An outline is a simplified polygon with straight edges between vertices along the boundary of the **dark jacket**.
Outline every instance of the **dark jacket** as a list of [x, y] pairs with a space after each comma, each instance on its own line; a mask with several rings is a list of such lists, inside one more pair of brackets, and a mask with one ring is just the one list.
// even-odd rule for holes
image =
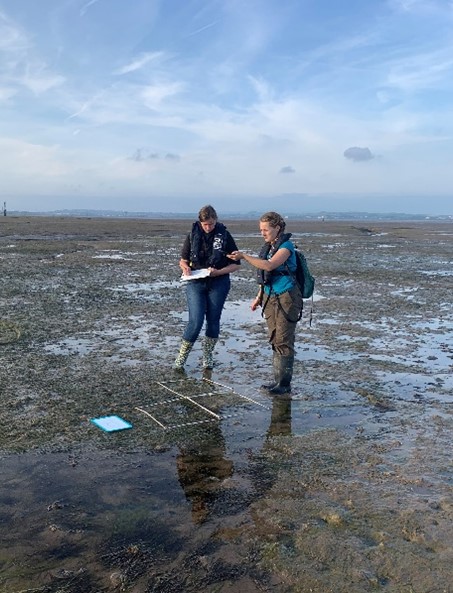
[[188, 234], [184, 242], [181, 252], [181, 258], [189, 261], [190, 266], [193, 270], [210, 267], [221, 269], [233, 263], [239, 264], [241, 262], [234, 262], [225, 255], [237, 250], [237, 246], [233, 238], [225, 226], [221, 223], [217, 222], [213, 230], [209, 233], [204, 232], [198, 221], [193, 224], [191, 233]]

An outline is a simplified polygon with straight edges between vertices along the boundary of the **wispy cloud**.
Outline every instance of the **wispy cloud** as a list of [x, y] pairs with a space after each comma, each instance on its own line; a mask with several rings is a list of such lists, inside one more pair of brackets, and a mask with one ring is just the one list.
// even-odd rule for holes
[[447, 1], [443, 0], [389, 0], [389, 6], [393, 9], [404, 13], [423, 14], [443, 14], [453, 16], [452, 12], [453, 6], [450, 0]]
[[[1, 165], [2, 177], [9, 178], [15, 174], [19, 176], [23, 174], [24, 169], [26, 169], [28, 179], [32, 180], [34, 175], [45, 178], [55, 177], [66, 174], [70, 169], [63, 161], [57, 147], [53, 146], [45, 146], [3, 137], [0, 140], [0, 148], [3, 156], [2, 157]], [[18, 170], [15, 165], [19, 161], [22, 167]]]
[[68, 116], [68, 119], [72, 119], [76, 118], [80, 116], [89, 110], [91, 106], [95, 103], [97, 96], [96, 96], [91, 99], [83, 103], [78, 110]]
[[270, 86], [266, 81], [261, 78], [259, 78], [249, 75], [248, 78], [260, 101], [266, 101], [273, 97], [273, 92]]
[[16, 52], [26, 50], [30, 45], [26, 35], [24, 33], [12, 20], [7, 17], [7, 15], [0, 11], [0, 51]]
[[7, 90], [0, 94], [10, 98], [17, 94], [21, 88], [25, 88], [38, 95], [63, 84], [65, 77], [52, 71], [45, 62], [37, 56], [30, 39], [24, 31], [5, 15], [0, 12], [0, 54], [4, 54], [0, 64], [0, 82], [5, 81]]
[[29, 65], [26, 72], [22, 77], [18, 78], [26, 88], [27, 88], [37, 95], [44, 93], [61, 85], [65, 82], [65, 78], [57, 74], [48, 71], [47, 67], [43, 65]]
[[10, 87], [0, 87], [0, 103], [5, 102], [6, 102], [13, 97], [17, 92], [17, 90]]
[[219, 23], [219, 20], [216, 20], [206, 25], [201, 27], [194, 31], [188, 34], [187, 37], [191, 37], [197, 35], [202, 32], [208, 29], [209, 29]]
[[160, 51], [156, 52], [144, 53], [135, 59], [131, 62], [112, 72], [117, 75], [123, 75], [129, 73], [134, 72], [141, 69], [151, 62], [159, 62], [166, 56], [165, 52]]
[[398, 87], [408, 92], [435, 86], [452, 86], [453, 60], [452, 54], [453, 50], [453, 46], [444, 50], [408, 56], [391, 65], [386, 83], [390, 86]]
[[151, 109], [157, 109], [163, 101], [182, 92], [184, 89], [184, 84], [181, 82], [174, 82], [172, 83], [166, 83], [149, 85], [141, 91], [141, 96], [145, 105]]
[[80, 10], [80, 16], [84, 16], [89, 8], [93, 5], [100, 1], [101, 0], [91, 0], [85, 4]]
[[426, 0], [390, 0], [390, 5], [394, 8], [405, 12], [409, 12], [414, 9], [421, 5], [422, 3], [427, 4]]

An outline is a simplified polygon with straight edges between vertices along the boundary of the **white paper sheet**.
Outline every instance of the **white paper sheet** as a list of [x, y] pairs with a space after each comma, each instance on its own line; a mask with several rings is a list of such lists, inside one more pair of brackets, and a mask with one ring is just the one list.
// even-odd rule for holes
[[211, 274], [209, 269], [201, 269], [199, 270], [193, 270], [189, 276], [182, 274], [181, 277], [181, 281], [187, 281], [199, 279], [207, 277]]

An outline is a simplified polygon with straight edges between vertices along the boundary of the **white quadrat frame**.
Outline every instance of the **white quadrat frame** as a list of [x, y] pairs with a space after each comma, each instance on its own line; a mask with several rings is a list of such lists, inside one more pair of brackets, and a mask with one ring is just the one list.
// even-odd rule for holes
[[[144, 414], [150, 418], [159, 426], [164, 430], [169, 430], [210, 422], [219, 421], [223, 418], [229, 418], [235, 416], [234, 414], [226, 415], [221, 416], [193, 399], [193, 398], [183, 394], [173, 389], [158, 381], [154, 382], [160, 387], [177, 396], [175, 400], [169, 400], [172, 401], [176, 401], [182, 399], [189, 402], [204, 411], [209, 417], [205, 419], [174, 425], [166, 425], [164, 424], [148, 411], [140, 407], [135, 407], [136, 410]], [[214, 386], [220, 387], [231, 392], [235, 395], [251, 403], [269, 410], [269, 407], [249, 397], [238, 392], [230, 386], [219, 383], [206, 378], [202, 378], [202, 381], [206, 382]], [[202, 394], [205, 396], [214, 395], [214, 391]], [[169, 403], [168, 402], [160, 402], [162, 403]]]

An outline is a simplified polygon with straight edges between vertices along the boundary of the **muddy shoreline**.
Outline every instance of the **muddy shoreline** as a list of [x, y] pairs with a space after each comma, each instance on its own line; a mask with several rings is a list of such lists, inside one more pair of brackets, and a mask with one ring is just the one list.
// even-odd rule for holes
[[[317, 281], [311, 327], [309, 323], [311, 303], [307, 302], [299, 330], [292, 397], [271, 399], [258, 388], [271, 366], [263, 320], [247, 308], [256, 288], [253, 270], [245, 264], [233, 278], [211, 382], [202, 381], [198, 346], [190, 356], [185, 377], [174, 376], [171, 366], [187, 314], [176, 261], [190, 221], [20, 217], [0, 219], [0, 389], [2, 405], [0, 451], [4, 480], [0, 487], [2, 540], [0, 591], [41, 593], [125, 591], [137, 593], [192, 592], [331, 592], [451, 593], [453, 578], [453, 476], [451, 453], [453, 420], [452, 269], [453, 225], [448, 223], [289, 221], [288, 228], [305, 252]], [[226, 222], [241, 248], [257, 253], [261, 242], [254, 220]], [[114, 413], [132, 423], [133, 429], [108, 434], [95, 427], [89, 419]], [[208, 408], [220, 419], [206, 413], [187, 397]]]

